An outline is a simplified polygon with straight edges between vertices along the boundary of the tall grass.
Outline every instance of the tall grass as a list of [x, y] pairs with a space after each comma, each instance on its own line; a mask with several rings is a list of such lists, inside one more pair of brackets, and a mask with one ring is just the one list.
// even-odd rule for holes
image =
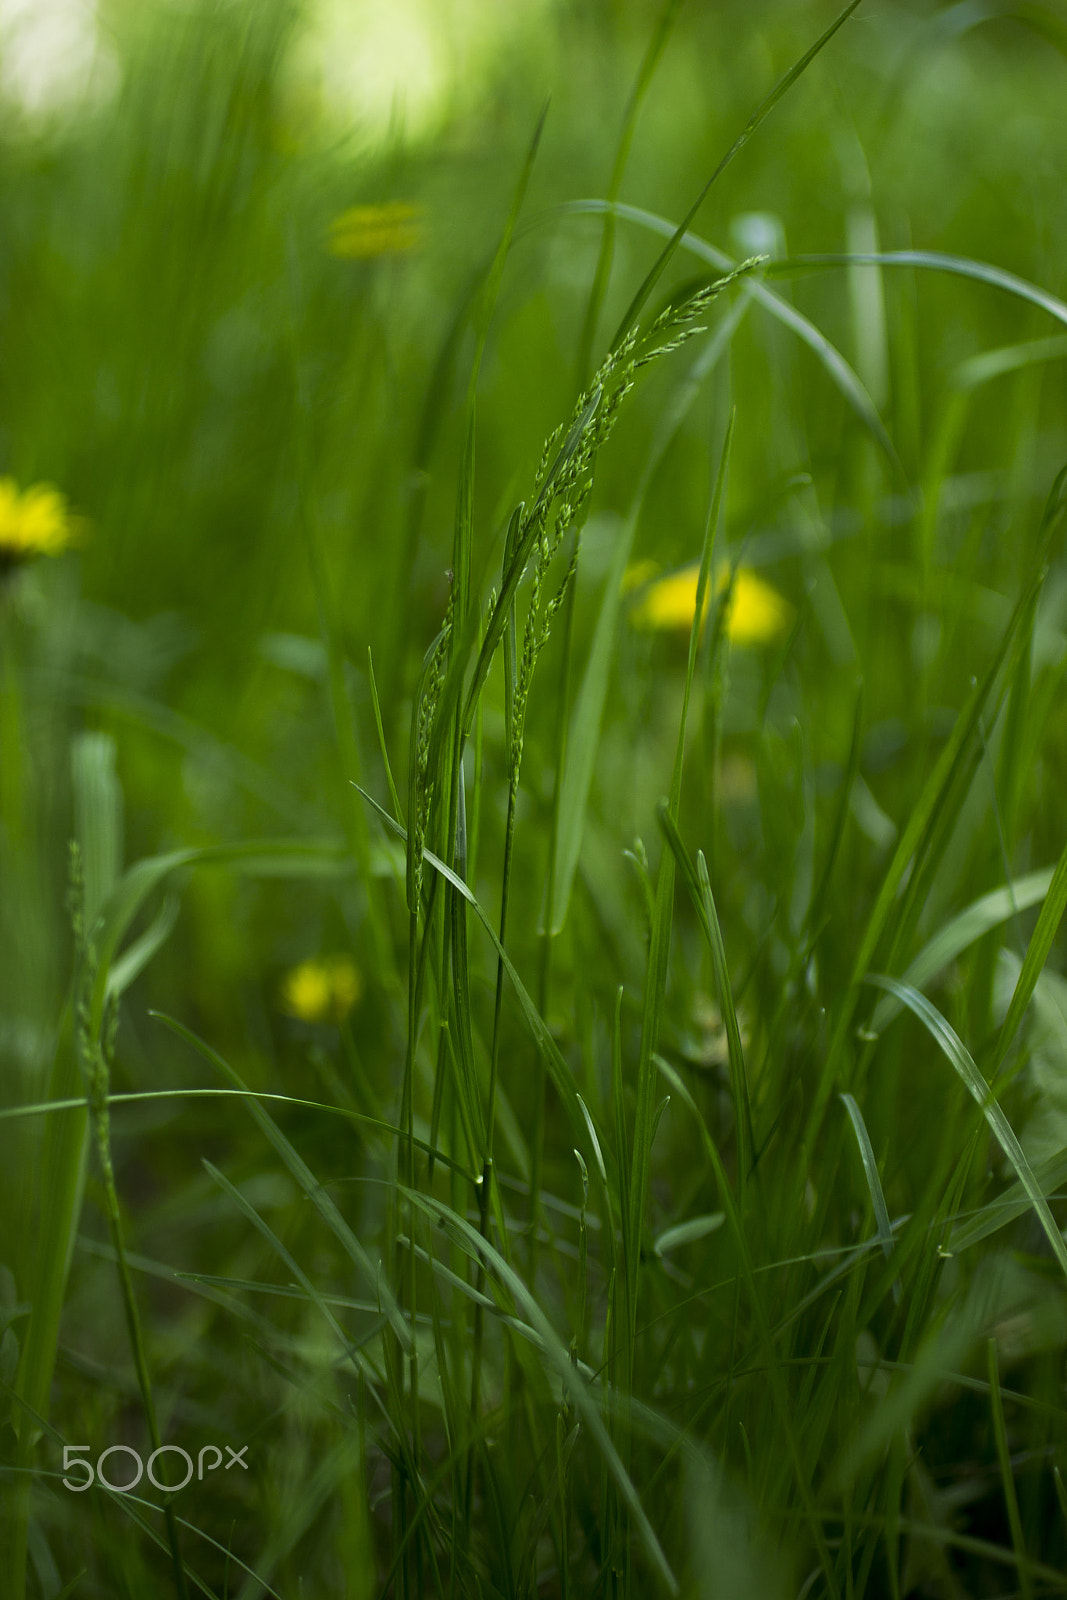
[[[688, 10], [669, 0], [658, 13], [568, 8], [534, 73], [557, 79], [551, 106], [502, 63], [499, 94], [422, 148], [301, 130], [288, 4], [114, 13], [123, 87], [69, 127], [2, 135], [11, 221], [0, 251], [4, 474], [59, 483], [89, 524], [76, 550], [0, 572], [0, 1055], [0, 1354], [3, 1595], [352, 1595], [1033, 1596], [1065, 1589], [1066, 1172], [1063, 751], [1065, 434], [1059, 176], [1045, 140], [1062, 96], [1064, 30], [1044, 9], [858, 7], [802, 23], [794, 8]], [[118, 1446], [110, 1484], [166, 1445], [209, 1467], [180, 1489], [77, 1482]]]

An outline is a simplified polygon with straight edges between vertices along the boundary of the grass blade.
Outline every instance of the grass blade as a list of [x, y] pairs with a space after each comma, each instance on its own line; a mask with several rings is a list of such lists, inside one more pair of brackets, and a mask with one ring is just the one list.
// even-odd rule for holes
[[[1020, 1183], [1016, 1181], [1002, 1196], [986, 1205], [974, 1218], [960, 1221], [949, 1238], [946, 1249], [956, 1255], [1007, 1226], [1030, 1209], [1030, 1201]], [[1057, 1188], [1067, 1180], [1067, 1152], [1060, 1152], [1034, 1169], [1034, 1177], [1046, 1197], [1051, 1197]]]
[[[876, 406], [854, 369], [831, 341], [806, 317], [759, 279], [753, 278], [748, 285], [748, 292], [765, 310], [793, 332], [812, 350], [857, 417], [875, 440], [900, 479], [906, 482], [906, 475]], [[698, 235], [686, 231], [680, 242], [680, 247], [720, 271], [731, 271], [736, 265], [733, 258]], [[660, 235], [673, 234], [673, 224], [654, 213], [625, 203], [616, 203], [610, 207], [616, 216]], [[567, 202], [558, 208], [560, 214], [601, 214], [609, 203], [598, 199]]]
[[[382, 1283], [381, 1275], [341, 1214], [295, 1149], [257, 1098], [247, 1097], [246, 1103], [251, 1115], [302, 1191], [358, 1269], [371, 1294], [379, 1295], [391, 1327], [405, 1350], [410, 1338], [409, 1330], [388, 1286]], [[247, 1095], [246, 1087], [239, 1075], [220, 1055], [189, 1029], [173, 1018], [157, 1013], [159, 1020], [207, 1061], [222, 1078]]]
[[996, 1078], [1018, 1031], [1049, 953], [1067, 905], [1067, 846], [1055, 870], [1024, 959], [1014, 991], [995, 1046], [991, 1075]]
[[858, 1144], [872, 1202], [879, 1241], [887, 1260], [892, 1256], [894, 1242], [893, 1232], [881, 1184], [877, 1163], [865, 1123], [855, 1098], [850, 1093], [842, 1093], [840, 1097], [848, 1112]]
[[[431, 851], [423, 848], [422, 859], [461, 895], [476, 912], [513, 987], [532, 1036], [543, 1054], [554, 1085], [570, 1120], [572, 1130], [579, 1138], [587, 1137], [587, 1128], [570, 1069], [502, 944], [491, 919], [469, 887], [451, 868]], [[359, 789], [360, 793], [387, 826], [401, 838], [406, 838], [405, 831], [366, 791]]]
[[[656, 894], [647, 965], [637, 1077], [637, 1101], [631, 1162], [629, 1231], [632, 1250], [626, 1264], [630, 1317], [636, 1317], [637, 1289], [641, 1234], [646, 1210], [653, 1128], [654, 1057], [658, 1042], [660, 1016], [666, 984], [674, 889], [674, 854], [669, 848], [662, 853], [657, 877]], [[724, 496], [734, 423], [731, 415], [720, 457], [716, 480], [706, 522], [689, 643], [688, 659], [667, 813], [675, 819], [680, 801], [688, 710], [710, 574], [713, 546]]]
[[832, 1561], [802, 1455], [793, 1417], [792, 1402], [787, 1390], [764, 1302], [758, 1287], [753, 1259], [721, 1157], [701, 1112], [688, 1086], [671, 1064], [658, 1055], [654, 1060], [659, 1071], [690, 1112], [696, 1123], [704, 1153], [712, 1169], [729, 1230], [736, 1250], [738, 1267], [754, 1313], [775, 1406], [796, 1480], [796, 1485], [814, 1546], [818, 1552], [829, 1594], [835, 1600], [838, 1592]]
[[[614, 160], [607, 193], [609, 202], [617, 200], [628, 159], [640, 110], [684, 0], [666, 0], [648, 45], [624, 115], [622, 131]], [[614, 248], [614, 216], [609, 210], [605, 215], [601, 244], [585, 314], [579, 347], [579, 380], [583, 387], [588, 377], [599, 318], [610, 277]]]
[[890, 977], [870, 975], [866, 981], [891, 993], [918, 1017], [951, 1064], [982, 1111], [1001, 1149], [1012, 1167], [1036, 1214], [1058, 1264], [1067, 1277], [1067, 1245], [1056, 1223], [1044, 1193], [1006, 1116], [994, 1097], [993, 1090], [982, 1076], [966, 1048], [944, 1017], [918, 991]]
[[615, 335], [612, 348], [618, 347], [634, 323], [686, 234], [716, 180], [748, 142], [765, 119], [857, 8], [862, 0], [852, 0], [815, 42], [791, 67], [759, 105], [701, 190], [686, 216], [674, 231], [665, 247], [633, 297]]
[[122, 873], [123, 853], [123, 794], [115, 771], [116, 747], [112, 737], [101, 733], [83, 733], [75, 740], [72, 749], [72, 771], [76, 838], [80, 849], [84, 879], [84, 907], [87, 928], [91, 930]]
[[309, 1302], [315, 1306], [337, 1339], [341, 1348], [354, 1363], [358, 1371], [365, 1371], [366, 1359], [349, 1338], [330, 1306], [290, 1252], [244, 1194], [206, 1157], [201, 1163], [212, 1179], [260, 1234], [301, 1287]]
[[703, 852], [699, 850], [695, 871], [669, 810], [661, 804], [656, 814], [700, 922], [711, 957], [720, 1010], [726, 1032], [737, 1145], [737, 1176], [739, 1205], [742, 1204], [746, 1180], [751, 1166], [754, 1141], [751, 1110], [744, 1055], [722, 935]]
[[541, 1348], [552, 1363], [575, 1408], [601, 1454], [617, 1488], [626, 1503], [649, 1556], [670, 1594], [677, 1595], [679, 1587], [630, 1477], [626, 1473], [605, 1426], [597, 1403], [591, 1397], [587, 1386], [579, 1377], [568, 1350], [523, 1280], [475, 1228], [443, 1202], [413, 1191], [406, 1193], [409, 1201], [450, 1233], [471, 1259], [482, 1262], [518, 1305], [541, 1340]]
[[368, 645], [368, 678], [379, 746], [391, 799], [397, 819], [403, 823], [403, 812], [398, 790], [394, 780], [388, 753], [377, 686], [374, 672], [372, 651]]
[[[1043, 901], [1048, 895], [1054, 869], [1048, 868], [1027, 875], [1014, 883], [981, 896], [941, 928], [928, 942], [905, 970], [901, 981], [920, 990], [947, 967], [955, 958], [990, 931], [1015, 915]], [[891, 995], [885, 994], [877, 1003], [870, 1026], [872, 1032], [879, 1033], [899, 1013], [900, 1005]]]
[[1006, 1510], [1016, 1559], [1021, 1600], [1031, 1600], [1033, 1592], [1008, 1441], [998, 1365], [996, 1337], [987, 1339], [987, 1365], [993, 1426]]
[[552, 935], [559, 934], [566, 920], [579, 859], [602, 722], [610, 685], [612, 656], [623, 600], [621, 587], [649, 484], [708, 376], [726, 351], [752, 300], [746, 293], [730, 309], [696, 361], [664, 415], [630, 511], [618, 533], [584, 673], [575, 702], [566, 743], [566, 754], [558, 803], [559, 825], [552, 896]]
[[656, 1237], [653, 1246], [655, 1255], [661, 1258], [665, 1255], [688, 1244], [699, 1241], [719, 1229], [725, 1221], [725, 1213], [720, 1211], [694, 1217], [665, 1230]]
[[779, 278], [794, 275], [797, 271], [822, 267], [860, 265], [918, 268], [960, 276], [1000, 290], [1039, 308], [1058, 321], [1067, 325], [1067, 304], [1049, 292], [1012, 273], [988, 263], [938, 252], [918, 250], [859, 254], [817, 254], [779, 260], [769, 270], [769, 274]]

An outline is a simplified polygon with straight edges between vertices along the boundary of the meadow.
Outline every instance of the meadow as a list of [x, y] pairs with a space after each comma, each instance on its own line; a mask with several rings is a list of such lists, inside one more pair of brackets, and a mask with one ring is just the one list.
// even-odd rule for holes
[[1067, 21], [1039, 0], [577, 1], [542, 6], [455, 75], [431, 117], [370, 118], [328, 96], [307, 63], [311, 10], [292, 0], [101, 1], [110, 70], [94, 93], [48, 113], [0, 100], [0, 1593], [4, 1600], [116, 1597], [795, 1600], [1028, 1599], [1067, 1591], [1067, 950], [1059, 927], [1067, 901], [1067, 211]]

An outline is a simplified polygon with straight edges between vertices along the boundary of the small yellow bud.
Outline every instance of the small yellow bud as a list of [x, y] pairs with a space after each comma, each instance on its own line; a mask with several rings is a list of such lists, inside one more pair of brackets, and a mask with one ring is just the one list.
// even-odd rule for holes
[[330, 225], [328, 247], [331, 254], [341, 258], [363, 260], [393, 254], [410, 253], [420, 245], [423, 235], [421, 210], [408, 203], [393, 201], [382, 204], [358, 206], [346, 210], [337, 216]]
[[[725, 622], [727, 637], [737, 645], [770, 644], [785, 632], [793, 616], [793, 608], [781, 594], [749, 568], [741, 567], [735, 573]], [[699, 568], [694, 564], [649, 583], [631, 611], [631, 620], [637, 628], [658, 631], [689, 631], [694, 617]], [[641, 586], [647, 574], [648, 563], [640, 563], [629, 569], [623, 581], [624, 592]], [[720, 594], [726, 587], [729, 572], [723, 569], [705, 597], [704, 614], [706, 618], [712, 587]]]
[[362, 994], [362, 979], [352, 960], [342, 954], [321, 959], [309, 959], [290, 970], [283, 979], [280, 992], [281, 1007], [288, 1014], [308, 1023], [327, 1021], [340, 1022], [349, 1014]]

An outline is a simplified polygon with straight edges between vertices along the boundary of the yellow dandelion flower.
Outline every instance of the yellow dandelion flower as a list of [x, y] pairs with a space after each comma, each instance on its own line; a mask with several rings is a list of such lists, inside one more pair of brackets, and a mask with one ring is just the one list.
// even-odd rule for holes
[[382, 204], [358, 206], [346, 210], [336, 217], [330, 225], [328, 247], [331, 254], [340, 258], [362, 260], [386, 255], [410, 253], [420, 245], [423, 235], [421, 210], [410, 203], [393, 201]]
[[80, 522], [70, 514], [65, 497], [51, 484], [39, 483], [21, 491], [13, 478], [1, 477], [0, 482], [0, 571], [40, 555], [56, 556], [75, 540], [80, 530]]
[[304, 1022], [342, 1021], [356, 1004], [362, 992], [362, 980], [353, 962], [347, 956], [335, 955], [321, 960], [309, 959], [290, 970], [282, 981], [280, 997], [282, 1010]]
[[781, 594], [752, 571], [742, 567], [736, 571], [726, 622], [728, 636], [732, 643], [754, 645], [773, 642], [786, 632], [793, 618], [793, 608]]
[[[794, 610], [781, 594], [749, 568], [741, 567], [735, 572], [726, 620], [727, 637], [736, 645], [753, 645], [769, 643], [783, 635], [791, 620]], [[631, 621], [639, 628], [658, 631], [689, 631], [694, 616], [699, 567], [692, 565], [652, 582], [631, 611]], [[713, 585], [718, 594], [725, 588], [729, 573], [723, 568]], [[711, 597], [707, 594], [703, 611], [706, 617]], [[644, 573], [630, 587], [637, 587]]]

